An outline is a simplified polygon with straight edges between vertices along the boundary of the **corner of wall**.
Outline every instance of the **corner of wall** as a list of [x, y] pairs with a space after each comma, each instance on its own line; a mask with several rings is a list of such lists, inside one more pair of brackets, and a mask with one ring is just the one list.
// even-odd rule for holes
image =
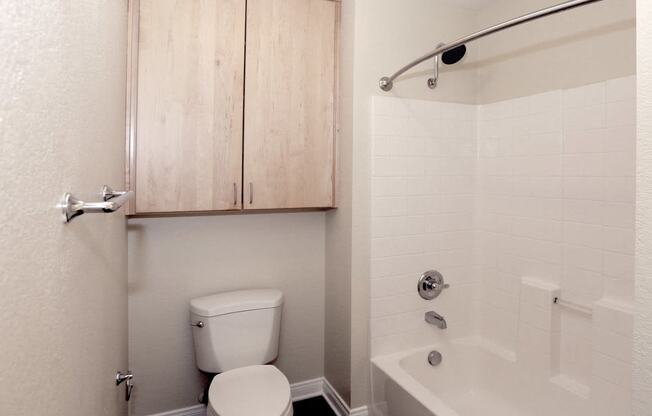
[[652, 140], [652, 82], [652, 22], [652, 3], [645, 1], [637, 1], [637, 42], [638, 80], [637, 95], [638, 127], [637, 156], [636, 241], [636, 312], [634, 330], [633, 414], [639, 416], [651, 415], [652, 405], [652, 334], [652, 196]]

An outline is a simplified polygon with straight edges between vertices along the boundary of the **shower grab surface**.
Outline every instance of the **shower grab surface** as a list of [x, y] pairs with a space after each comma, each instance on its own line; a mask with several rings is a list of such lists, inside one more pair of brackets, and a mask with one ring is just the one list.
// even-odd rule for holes
[[111, 213], [120, 209], [133, 195], [133, 191], [115, 191], [105, 184], [102, 189], [103, 202], [86, 202], [78, 199], [68, 192], [64, 194], [60, 205], [65, 223], [69, 223], [72, 219], [85, 213]]
[[589, 307], [572, 302], [563, 300], [558, 297], [553, 297], [553, 303], [562, 307], [573, 310], [580, 313], [592, 316], [593, 312], [591, 308]]

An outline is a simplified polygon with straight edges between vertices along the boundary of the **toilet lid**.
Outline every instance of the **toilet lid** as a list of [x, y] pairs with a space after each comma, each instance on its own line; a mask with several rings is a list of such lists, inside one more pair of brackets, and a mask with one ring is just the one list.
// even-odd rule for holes
[[214, 377], [209, 389], [209, 405], [218, 416], [259, 416], [284, 415], [291, 404], [290, 384], [284, 374], [272, 365], [256, 365], [229, 370]]

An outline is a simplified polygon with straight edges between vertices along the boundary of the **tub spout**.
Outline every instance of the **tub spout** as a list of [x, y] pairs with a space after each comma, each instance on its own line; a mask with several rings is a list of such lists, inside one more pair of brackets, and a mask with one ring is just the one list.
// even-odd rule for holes
[[445, 318], [439, 314], [433, 311], [430, 311], [425, 313], [425, 321], [429, 323], [430, 324], [434, 325], [441, 329], [445, 329], [447, 328], [447, 324]]

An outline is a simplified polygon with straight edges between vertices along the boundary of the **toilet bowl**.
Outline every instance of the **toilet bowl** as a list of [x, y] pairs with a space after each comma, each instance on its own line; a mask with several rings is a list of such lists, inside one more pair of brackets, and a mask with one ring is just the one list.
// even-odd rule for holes
[[280, 291], [272, 289], [256, 289], [220, 293], [194, 299], [190, 303], [191, 322], [198, 368], [207, 373], [217, 374], [209, 386], [207, 415], [214, 416], [291, 416], [293, 412], [289, 382], [283, 373], [272, 365], [265, 365], [275, 360], [278, 355], [280, 324], [283, 295]]
[[256, 365], [230, 370], [214, 377], [209, 389], [208, 416], [292, 416], [293, 412], [290, 389], [290, 385], [286, 377], [275, 367], [271, 365]]

